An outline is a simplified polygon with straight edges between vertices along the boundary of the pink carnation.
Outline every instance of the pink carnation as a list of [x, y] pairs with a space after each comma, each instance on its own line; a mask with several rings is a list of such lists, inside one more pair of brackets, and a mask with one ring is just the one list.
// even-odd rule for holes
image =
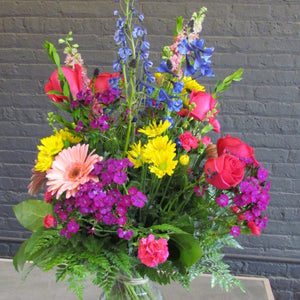
[[143, 238], [139, 241], [138, 256], [143, 264], [147, 265], [149, 267], [155, 267], [160, 263], [162, 263], [166, 261], [169, 255], [169, 253], [167, 245], [167, 240], [162, 238], [155, 240], [154, 234], [150, 234], [147, 238]]
[[211, 138], [207, 136], [203, 136], [201, 140], [201, 143], [205, 145], [206, 146], [208, 146], [210, 144], [211, 140]]
[[188, 131], [183, 134], [181, 134], [179, 138], [182, 146], [186, 151], [190, 151], [192, 148], [195, 149], [199, 146], [198, 139], [194, 136], [193, 136], [191, 132]]

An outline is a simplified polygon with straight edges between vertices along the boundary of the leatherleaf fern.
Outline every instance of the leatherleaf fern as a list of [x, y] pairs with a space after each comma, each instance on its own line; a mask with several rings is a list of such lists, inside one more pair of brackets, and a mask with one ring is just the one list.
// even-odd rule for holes
[[59, 235], [58, 230], [40, 230], [33, 233], [29, 240], [23, 243], [14, 259], [14, 264], [16, 269], [23, 269], [26, 261], [32, 261], [25, 273], [26, 277], [35, 265], [44, 271], [48, 271], [52, 269], [56, 269], [56, 281], [63, 280], [69, 283], [69, 288], [77, 295], [79, 299], [83, 299], [83, 293], [85, 286], [85, 281], [90, 280], [95, 284], [107, 291], [111, 289], [116, 277], [122, 272], [131, 276], [132, 258], [124, 252], [124, 248], [121, 243], [117, 247], [110, 245], [109, 239], [99, 239], [93, 236], [77, 235], [68, 240], [64, 237]]

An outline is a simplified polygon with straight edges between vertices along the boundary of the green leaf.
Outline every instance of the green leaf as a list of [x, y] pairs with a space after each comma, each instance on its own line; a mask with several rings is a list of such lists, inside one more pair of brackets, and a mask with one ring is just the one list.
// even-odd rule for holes
[[185, 214], [184, 215], [179, 217], [174, 224], [175, 225], [180, 228], [186, 233], [193, 234], [194, 232], [194, 224], [192, 219], [189, 215]]
[[208, 124], [202, 128], [201, 131], [201, 135], [204, 135], [209, 132], [213, 129], [213, 126], [209, 124]]
[[59, 66], [60, 64], [60, 60], [59, 56], [56, 51], [54, 52], [53, 53], [53, 59], [56, 65]]
[[179, 228], [170, 224], [162, 224], [158, 225], [154, 225], [148, 228], [154, 230], [159, 230], [163, 232], [167, 232], [180, 233], [186, 233], [186, 232]]
[[21, 245], [18, 251], [13, 258], [13, 264], [16, 271], [18, 272], [23, 269], [27, 259], [26, 258], [25, 249], [27, 245], [28, 241], [29, 240], [25, 240]]
[[175, 247], [179, 251], [179, 255], [177, 259], [175, 257], [174, 263], [178, 265], [179, 268], [189, 268], [194, 264], [201, 258], [202, 254], [202, 250], [200, 246], [196, 240], [194, 239], [193, 235], [189, 234], [176, 233], [174, 234], [170, 234], [170, 239], [169, 243]]
[[177, 17], [176, 20], [176, 26], [174, 32], [174, 36], [176, 37], [180, 31], [181, 31], [183, 27], [183, 23], [184, 19], [181, 15], [180, 17]]
[[47, 214], [51, 214], [53, 213], [53, 209], [52, 205], [41, 200], [35, 200], [29, 199], [31, 200], [26, 200], [13, 207], [14, 212], [16, 216], [16, 217], [20, 223], [22, 225], [26, 228], [32, 231], [36, 231], [39, 229], [44, 227], [43, 222], [44, 219]]
[[232, 86], [230, 85], [232, 81], [238, 81], [242, 80], [242, 77], [243, 69], [238, 69], [237, 71], [230, 75], [225, 78], [221, 83], [219, 80], [216, 84], [215, 89], [215, 93], [221, 93], [223, 92], [230, 87]]
[[63, 93], [56, 90], [51, 90], [47, 92], [47, 96], [49, 94], [54, 95], [58, 95], [63, 96], [64, 94]]
[[52, 101], [52, 103], [60, 109], [67, 112], [71, 112], [70, 108], [70, 104], [68, 102], [64, 103], [66, 102], [56, 102]]

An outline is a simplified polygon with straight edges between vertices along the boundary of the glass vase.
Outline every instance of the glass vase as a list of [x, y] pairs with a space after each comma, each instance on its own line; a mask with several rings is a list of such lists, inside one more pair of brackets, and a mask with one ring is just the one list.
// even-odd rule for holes
[[147, 278], [134, 278], [122, 275], [119, 275], [116, 279], [109, 293], [102, 292], [98, 300], [165, 300], [159, 288], [151, 281]]

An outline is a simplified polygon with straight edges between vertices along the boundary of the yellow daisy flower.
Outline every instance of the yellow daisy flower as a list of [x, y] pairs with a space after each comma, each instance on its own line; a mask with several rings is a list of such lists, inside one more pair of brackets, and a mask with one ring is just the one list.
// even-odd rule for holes
[[40, 172], [44, 172], [51, 168], [53, 161], [55, 157], [50, 155], [45, 151], [40, 151], [38, 154], [37, 158], [37, 162], [35, 166], [35, 170]]
[[155, 119], [151, 124], [144, 129], [139, 129], [138, 132], [146, 134], [147, 136], [151, 138], [160, 135], [170, 127], [171, 123], [167, 120], [166, 119], [163, 123], [161, 119], [159, 123], [157, 126]]
[[38, 155], [38, 161], [35, 167], [36, 170], [42, 172], [46, 171], [50, 168], [55, 157], [63, 148], [64, 144], [61, 136], [53, 135], [52, 136], [41, 139], [41, 145], [37, 146], [38, 150], [40, 151]]
[[162, 178], [166, 174], [170, 176], [174, 173], [174, 170], [178, 162], [177, 160], [173, 160], [176, 155], [175, 151], [177, 146], [170, 140], [168, 136], [159, 136], [151, 140], [145, 145], [144, 152], [144, 156], [147, 161], [150, 165], [149, 168], [150, 172], [155, 173], [158, 178]]
[[140, 140], [138, 144], [136, 143], [130, 146], [131, 150], [128, 151], [127, 154], [128, 159], [134, 164], [134, 168], [138, 168], [142, 166], [143, 162], [143, 149], [141, 145], [141, 141]]
[[64, 131], [62, 128], [58, 133], [57, 131], [56, 136], [61, 136], [62, 139], [66, 141], [68, 141], [73, 144], [76, 144], [80, 142], [81, 140], [82, 142], [82, 138], [75, 136], [65, 128]]
[[192, 77], [188, 77], [184, 76], [182, 82], [183, 80], [184, 86], [182, 93], [183, 95], [189, 93], [193, 90], [198, 91], [205, 91], [205, 87], [201, 85], [195, 80], [192, 79]]

